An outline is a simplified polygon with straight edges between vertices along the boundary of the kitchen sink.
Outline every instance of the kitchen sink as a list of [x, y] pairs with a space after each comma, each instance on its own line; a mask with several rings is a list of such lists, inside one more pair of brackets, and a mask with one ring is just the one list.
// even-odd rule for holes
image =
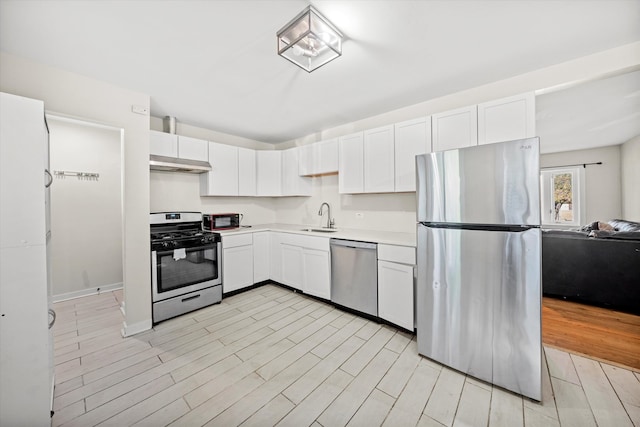
[[332, 228], [304, 228], [300, 231], [315, 232], [332, 233], [338, 231], [338, 229]]

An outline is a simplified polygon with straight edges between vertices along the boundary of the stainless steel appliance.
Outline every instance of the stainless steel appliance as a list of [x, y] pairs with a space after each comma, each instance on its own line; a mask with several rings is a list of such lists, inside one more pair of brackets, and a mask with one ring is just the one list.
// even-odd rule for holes
[[221, 277], [221, 240], [219, 234], [203, 232], [202, 227], [202, 214], [198, 212], [159, 212], [150, 214], [151, 244], [153, 322], [156, 323], [221, 301], [222, 294]]
[[377, 244], [373, 243], [338, 239], [330, 239], [331, 263], [331, 301], [341, 306], [374, 316], [378, 316], [377, 283]]
[[536, 400], [541, 400], [541, 243], [539, 191], [539, 138], [526, 139], [434, 153], [417, 156], [417, 239], [418, 244], [417, 321], [417, 340], [419, 353], [465, 373]]
[[223, 230], [227, 229], [240, 228], [241, 214], [235, 213], [221, 213], [217, 214], [203, 214], [203, 228], [210, 231], [217, 230]]

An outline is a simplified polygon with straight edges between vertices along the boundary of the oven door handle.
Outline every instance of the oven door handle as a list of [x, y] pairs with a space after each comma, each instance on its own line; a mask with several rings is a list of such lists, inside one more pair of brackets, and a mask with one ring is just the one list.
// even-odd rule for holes
[[187, 252], [193, 252], [203, 250], [211, 249], [215, 249], [216, 248], [216, 244], [214, 242], [213, 244], [209, 244], [195, 247], [184, 248], [180, 248], [172, 249], [168, 250], [156, 251], [158, 257], [161, 256], [169, 255], [173, 254], [176, 249], [183, 249]]

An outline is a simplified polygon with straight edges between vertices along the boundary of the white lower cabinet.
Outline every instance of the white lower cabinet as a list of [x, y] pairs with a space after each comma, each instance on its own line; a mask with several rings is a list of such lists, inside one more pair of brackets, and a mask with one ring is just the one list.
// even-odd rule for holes
[[270, 257], [269, 261], [270, 269], [270, 279], [274, 281], [282, 283], [282, 252], [281, 245], [282, 233], [274, 232], [269, 232]]
[[304, 273], [303, 264], [303, 248], [299, 246], [295, 246], [283, 243], [281, 245], [282, 267], [282, 283], [299, 290], [303, 290], [303, 277]]
[[270, 276], [270, 239], [269, 232], [257, 232], [253, 234], [253, 280], [255, 284], [263, 281], [269, 280]]
[[[281, 275], [279, 282], [314, 296], [330, 300], [330, 267], [329, 238], [309, 236], [288, 233], [281, 233], [280, 241]], [[272, 277], [273, 280], [278, 280]]]
[[223, 268], [223, 292], [226, 293], [244, 288], [253, 285], [254, 281], [253, 267], [254, 263], [252, 233], [233, 236], [223, 236], [222, 240], [223, 254], [222, 252]]
[[328, 251], [304, 248], [303, 251], [303, 263], [304, 273], [303, 292], [324, 299], [330, 300], [330, 256]]
[[378, 249], [378, 316], [383, 319], [408, 330], [414, 331], [414, 290], [415, 248], [410, 247], [379, 244]]

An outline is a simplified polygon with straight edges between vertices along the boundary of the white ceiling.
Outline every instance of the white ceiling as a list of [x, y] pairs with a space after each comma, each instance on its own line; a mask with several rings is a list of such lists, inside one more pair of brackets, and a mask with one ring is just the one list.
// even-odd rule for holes
[[413, 1], [344, 1], [314, 0], [310, 2], [346, 35], [342, 57], [309, 74], [276, 55], [275, 32], [310, 3], [304, 0], [274, 1], [122, 1], [0, 0], [0, 50], [5, 51], [151, 95], [152, 116], [173, 115], [181, 122], [266, 142], [281, 142], [427, 100], [640, 40], [640, 0], [496, 1], [479, 0]]

